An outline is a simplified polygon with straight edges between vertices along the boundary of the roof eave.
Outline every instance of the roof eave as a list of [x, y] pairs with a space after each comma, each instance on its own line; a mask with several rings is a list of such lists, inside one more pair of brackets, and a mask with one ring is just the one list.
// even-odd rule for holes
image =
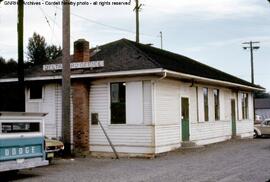
[[[139, 75], [152, 74], [163, 73], [165, 72], [170, 76], [176, 77], [182, 79], [186, 79], [195, 80], [199, 82], [203, 82], [228, 87], [234, 87], [243, 89], [247, 90], [260, 91], [266, 91], [264, 90], [266, 89], [262, 88], [253, 87], [241, 84], [224, 81], [213, 79], [187, 74], [173, 71], [161, 68], [156, 68], [154, 69], [145, 69], [141, 70], [123, 71], [114, 72], [100, 73], [80, 74], [75, 75], [71, 75], [72, 80], [73, 79], [80, 78], [94, 78], [109, 77], [116, 76], [135, 75]], [[51, 76], [31, 77], [27, 77], [26, 76], [25, 81], [32, 81], [59, 80], [63, 77], [60, 75], [56, 75], [58, 76]], [[19, 80], [16, 78], [10, 78], [8, 79], [0, 79], [0, 83], [11, 82], [15, 82]]]
[[174, 76], [178, 78], [184, 79], [188, 79], [195, 80], [199, 82], [204, 82], [227, 87], [233, 87], [240, 88], [245, 90], [260, 91], [266, 91], [264, 90], [266, 89], [262, 88], [253, 87], [241, 84], [235, 83], [219, 80], [207, 78], [193, 75], [182, 73], [177, 72], [169, 70], [163, 70], [169, 75]]
[[[79, 74], [75, 74], [71, 75], [71, 79], [82, 78], [95, 78], [110, 77], [117, 76], [136, 75], [141, 75], [150, 74], [163, 73], [163, 68], [155, 68], [153, 69], [144, 69], [140, 70], [122, 71], [111, 72], [99, 73]], [[54, 80], [58, 80], [62, 79], [62, 76], [60, 75], [56, 75], [54, 76], [49, 76], [31, 77], [25, 77], [25, 81], [37, 81]], [[18, 80], [18, 78], [9, 78], [7, 79], [0, 79], [0, 83], [11, 82], [17, 82]]]

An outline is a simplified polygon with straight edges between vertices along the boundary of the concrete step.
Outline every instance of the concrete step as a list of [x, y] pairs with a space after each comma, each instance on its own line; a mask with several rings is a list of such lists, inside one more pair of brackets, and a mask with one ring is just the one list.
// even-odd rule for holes
[[181, 142], [181, 147], [185, 147], [183, 148], [189, 147], [193, 147], [197, 146], [195, 142], [189, 141], [185, 141]]
[[188, 141], [184, 141], [186, 142], [181, 142], [181, 147], [178, 149], [183, 150], [187, 150], [200, 149], [205, 147], [202, 145], [198, 145], [194, 142]]

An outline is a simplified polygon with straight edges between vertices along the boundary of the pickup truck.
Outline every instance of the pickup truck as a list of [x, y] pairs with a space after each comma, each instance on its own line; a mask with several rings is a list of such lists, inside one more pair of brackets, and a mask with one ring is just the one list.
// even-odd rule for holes
[[45, 145], [44, 130], [44, 117], [47, 113], [30, 113], [8, 112], [0, 112], [0, 172], [11, 171], [36, 167], [48, 165], [48, 161], [46, 159]]

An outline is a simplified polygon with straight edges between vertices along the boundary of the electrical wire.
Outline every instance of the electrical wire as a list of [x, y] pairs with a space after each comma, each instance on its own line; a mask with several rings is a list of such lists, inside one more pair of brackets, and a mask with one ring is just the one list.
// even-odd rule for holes
[[[43, 9], [44, 8], [40, 7], [39, 8], [45, 18], [46, 22], [49, 27], [51, 31], [52, 35], [51, 37], [55, 36], [54, 37], [56, 41], [57, 41], [59, 45], [61, 45], [58, 39], [57, 38], [56, 33], [55, 35], [54, 29], [51, 25], [50, 22], [51, 20], [54, 24], [54, 26], [57, 25], [56, 21], [47, 14], [46, 13]], [[61, 29], [60, 26], [59, 29]]]
[[51, 41], [51, 45], [52, 43], [53, 37], [56, 23], [57, 13], [57, 8], [55, 8], [54, 19], [53, 24], [54, 22], [52, 29]]
[[[85, 17], [81, 15], [71, 12], [70, 14], [74, 16], [75, 17], [82, 19], [91, 23], [99, 25], [105, 27], [116, 30], [121, 31], [135, 35], [136, 33], [137, 32], [133, 31], [123, 28], [107, 24], [99, 22], [99, 21], [94, 20], [87, 17]], [[144, 33], [140, 33], [140, 35], [148, 37], [157, 38], [158, 36], [149, 35]], [[62, 12], [62, 8], [60, 8], [55, 5], [54, 5], [56, 8], [61, 10]]]

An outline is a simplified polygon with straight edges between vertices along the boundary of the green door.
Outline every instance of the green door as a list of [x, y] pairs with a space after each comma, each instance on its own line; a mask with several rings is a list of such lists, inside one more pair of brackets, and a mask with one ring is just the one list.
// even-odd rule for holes
[[182, 116], [182, 121], [181, 119], [182, 127], [182, 141], [189, 141], [189, 134], [190, 136], [189, 131], [189, 99], [187, 98], [181, 98], [181, 106], [182, 112], [181, 110]]
[[236, 135], [236, 120], [235, 105], [235, 101], [233, 98], [231, 101], [231, 111], [232, 125], [232, 136], [235, 137]]

